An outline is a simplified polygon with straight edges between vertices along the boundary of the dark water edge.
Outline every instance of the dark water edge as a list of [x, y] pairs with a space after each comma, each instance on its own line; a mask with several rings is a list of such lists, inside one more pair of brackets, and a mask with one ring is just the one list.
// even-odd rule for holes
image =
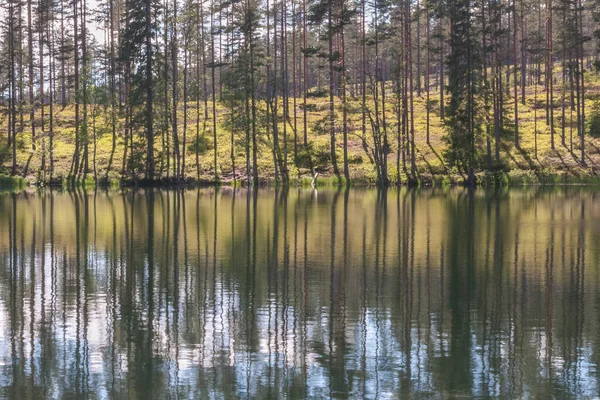
[[[422, 173], [417, 177], [405, 176], [398, 181], [397, 177], [390, 176], [388, 187], [467, 186], [474, 186], [486, 188], [506, 186], [519, 186], [542, 185], [548, 186], [579, 185], [600, 185], [600, 172], [595, 168], [574, 170], [550, 170], [544, 169], [538, 170], [480, 171], [474, 175], [475, 182], [470, 182], [467, 175], [453, 174], [436, 174]], [[189, 177], [184, 179], [162, 178], [151, 180], [140, 178], [125, 177], [118, 179], [109, 179], [102, 177], [96, 180], [91, 176], [84, 178], [56, 178], [47, 181], [41, 180], [29, 181], [25, 178], [0, 175], [0, 190], [18, 190], [28, 186], [58, 188], [71, 190], [83, 187], [90, 189], [95, 188], [105, 189], [110, 188], [145, 188], [186, 189], [203, 188], [217, 186], [246, 187], [252, 186], [246, 179], [245, 175], [236, 179], [228, 178], [215, 180], [193, 178]], [[289, 181], [275, 181], [273, 176], [259, 177], [259, 187], [283, 186], [288, 187], [310, 187], [314, 183], [316, 187], [382, 187], [374, 177], [359, 176], [347, 181], [343, 176], [324, 173], [313, 182], [312, 176], [306, 174], [296, 177], [290, 177]]]
[[0, 398], [307, 398], [491, 397], [596, 397], [600, 391], [600, 192], [592, 187], [569, 186], [484, 190], [470, 190], [458, 187], [374, 190], [369, 188], [279, 189], [212, 188], [192, 190], [46, 191], [0, 194]]

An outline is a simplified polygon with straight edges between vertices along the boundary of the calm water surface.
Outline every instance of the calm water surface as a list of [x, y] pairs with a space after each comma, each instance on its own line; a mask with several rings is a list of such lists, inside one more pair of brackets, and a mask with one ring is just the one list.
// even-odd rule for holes
[[295, 398], [314, 397], [395, 398], [413, 395], [440, 397], [455, 396], [592, 397], [600, 395], [600, 192], [582, 188], [545, 189], [533, 188], [491, 192], [457, 189], [369, 190], [234, 190], [94, 192], [49, 192], [0, 195], [0, 398]]

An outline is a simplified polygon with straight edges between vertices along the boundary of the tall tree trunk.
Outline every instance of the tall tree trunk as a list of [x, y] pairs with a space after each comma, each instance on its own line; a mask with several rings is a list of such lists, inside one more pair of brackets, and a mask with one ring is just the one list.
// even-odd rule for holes
[[526, 84], [527, 70], [527, 66], [526, 47], [527, 49], [526, 40], [526, 30], [527, 28], [525, 20], [523, 0], [520, 1], [521, 25], [521, 37], [520, 35], [521, 43], [521, 101], [522, 105], [526, 105]]
[[183, 181], [185, 179], [186, 157], [187, 133], [187, 113], [188, 109], [187, 105], [188, 95], [188, 56], [189, 50], [188, 43], [189, 37], [188, 28], [186, 25], [184, 35], [184, 60], [183, 83], [183, 119], [182, 140], [181, 153], [182, 157], [180, 177]]
[[48, 95], [49, 93], [49, 130], [48, 134], [49, 140], [49, 147], [48, 151], [49, 157], [49, 181], [51, 184], [53, 180], [54, 168], [54, 103], [56, 75], [55, 74], [55, 44], [53, 32], [54, 28], [53, 19], [48, 18], [46, 22], [47, 26], [47, 35], [49, 43], [49, 86]]
[[173, 145], [176, 159], [175, 160], [175, 179], [180, 180], [182, 176], [181, 173], [181, 152], [179, 140], [178, 125], [178, 55], [178, 33], [177, 29], [178, 21], [178, 7], [177, 0], [173, 0], [173, 18], [172, 27], [171, 50], [172, 94], [172, 114], [171, 119], [172, 125]]
[[66, 107], [67, 99], [67, 86], [66, 63], [67, 56], [68, 55], [64, 54], [65, 40], [65, 30], [64, 23], [65, 15], [64, 4], [64, 0], [60, 0], [61, 9], [60, 11], [61, 19], [60, 23], [61, 27], [60, 34], [61, 62], [61, 105], [63, 108]]
[[195, 149], [195, 156], [196, 178], [198, 182], [200, 179], [199, 147], [200, 139], [200, 122], [202, 83], [203, 74], [200, 72], [204, 69], [203, 63], [201, 60], [201, 56], [203, 36], [203, 22], [204, 24], [201, 8], [202, 1], [196, 1], [196, 19], [197, 17], [196, 25], [197, 29], [196, 36], [196, 52], [195, 56], [196, 72], [196, 124]]
[[[344, 176], [346, 181], [346, 185], [348, 185], [350, 181], [348, 161], [348, 119], [347, 89], [346, 66], [345, 37], [345, 24], [343, 19], [340, 33], [341, 35], [341, 55], [342, 83], [341, 87], [342, 93], [343, 121], [343, 162]], [[343, 2], [341, 8], [342, 19], [343, 18], [344, 8]]]
[[164, 147], [163, 152], [164, 150], [166, 161], [166, 178], [169, 179], [171, 175], [171, 147], [169, 135], [170, 114], [169, 105], [169, 52], [170, 45], [169, 40], [169, 32], [170, 28], [169, 23], [169, 5], [168, 0], [164, 0], [163, 3], [164, 16], [163, 21], [163, 47], [164, 51], [162, 60], [163, 64], [162, 77], [162, 85], [163, 89], [162, 94], [163, 99], [162, 100], [163, 105], [162, 122], [161, 141]]
[[272, 116], [274, 162], [275, 166], [275, 182], [278, 183], [279, 179], [279, 172], [285, 173], [284, 171], [280, 171], [279, 136], [278, 125], [278, 93], [277, 76], [278, 78], [277, 65], [278, 58], [277, 51], [277, 18], [278, 14], [277, 9], [277, 3], [273, 3], [273, 8], [273, 92], [271, 116]]
[[145, 34], [146, 68], [146, 138], [147, 142], [146, 179], [150, 181], [154, 180], [155, 171], [154, 154], [153, 111], [153, 90], [152, 49], [152, 31], [151, 33], [152, 19], [151, 6], [152, 0], [145, 0]]
[[430, 145], [430, 27], [429, 4], [427, 4], [426, 9], [426, 27], [425, 25], [426, 32], [426, 56], [425, 79], [426, 101], [426, 140], [428, 145]]
[[547, 28], [546, 36], [547, 44], [547, 71], [546, 75], [547, 97], [547, 122], [550, 127], [551, 149], [555, 150], [554, 127], [554, 119], [553, 96], [553, 43], [552, 36], [553, 32], [552, 25], [552, 11], [553, 5], [552, 0], [547, 0], [546, 10], [547, 14], [546, 28]]
[[410, 2], [407, 0], [407, 16], [405, 25], [406, 29], [405, 35], [406, 35], [408, 58], [407, 60], [408, 64], [408, 82], [409, 86], [408, 88], [409, 102], [410, 124], [410, 135], [411, 157], [411, 178], [416, 179], [415, 145], [414, 111], [413, 76], [412, 42], [411, 22], [410, 13]]
[[[250, 60], [250, 79], [251, 110], [252, 114], [251, 118], [252, 136], [252, 154], [253, 182], [255, 187], [258, 186], [259, 181], [258, 180], [257, 153], [257, 139], [256, 118], [257, 120], [256, 111], [256, 102], [255, 97], [256, 83], [255, 79], [254, 42], [254, 11], [253, 13], [253, 17], [250, 21], [249, 34]], [[247, 0], [247, 6], [250, 10], [250, 0]]]
[[293, 69], [292, 78], [292, 88], [293, 110], [293, 123], [294, 145], [294, 162], [296, 165], [297, 157], [298, 140], [297, 135], [297, 96], [296, 65], [296, 23], [297, 19], [296, 8], [296, 1], [292, 0], [292, 71]]
[[281, 77], [283, 112], [283, 162], [282, 173], [285, 184], [288, 182], [287, 153], [288, 153], [287, 144], [287, 129], [289, 113], [288, 102], [288, 81], [287, 77], [288, 73], [287, 50], [287, 11], [286, 2], [285, 0], [281, 2], [281, 18], [280, 22], [281, 26], [281, 38], [280, 42], [281, 50]]
[[[34, 89], [34, 68], [33, 45], [32, 15], [32, 0], [27, 0], [27, 16], [28, 20], [27, 24], [28, 34], [28, 52], [29, 64], [28, 73], [29, 83], [28, 81], [29, 91], [30, 118], [32, 149], [35, 151], [36, 147], [35, 118]], [[43, 29], [39, 30], [40, 43], [42, 42], [41, 38], [43, 37]], [[41, 14], [38, 18], [40, 19], [39, 25], [41, 29]], [[43, 81], [40, 80], [40, 87], [43, 87]], [[40, 53], [40, 59], [43, 58], [43, 53]], [[43, 98], [41, 98], [42, 104], [43, 102]]]
[[367, 110], [366, 101], [366, 36], [366, 6], [367, 0], [361, 0], [361, 69], [361, 131], [363, 140], [366, 140], [366, 114]]
[[417, 53], [416, 60], [416, 77], [415, 81], [416, 85], [417, 96], [421, 98], [421, 35], [421, 9], [420, 0], [416, 0], [416, 10], [415, 14], [416, 24], [416, 49]]
[[112, 147], [110, 156], [106, 171], [106, 180], [108, 181], [109, 176], [112, 165], [117, 142], [117, 123], [116, 100], [116, 76], [117, 72], [116, 69], [115, 56], [114, 33], [115, 29], [114, 24], [115, 17], [114, 4], [114, 0], [108, 0], [109, 10], [108, 42], [109, 48], [109, 87], [110, 105], [111, 109], [110, 116], [112, 139], [111, 143]]
[[518, 27], [517, 20], [517, 9], [516, 0], [513, 0], [513, 72], [514, 76], [513, 80], [514, 88], [514, 113], [515, 135], [515, 145], [518, 150], [520, 148], [519, 127], [518, 99], [518, 87], [517, 70], [518, 66], [517, 53], [518, 55], [517, 48], [517, 31]]
[[582, 13], [583, 11], [583, 7], [582, 0], [578, 0], [576, 1], [578, 12], [577, 21], [579, 26], [578, 51], [577, 64], [578, 74], [578, 78], [581, 82], [578, 92], [581, 99], [581, 115], [579, 128], [580, 136], [581, 165], [586, 165], [585, 156], [585, 83], [584, 79], [585, 75], [584, 60], [584, 49], [583, 44], [584, 40], [583, 31], [583, 24], [584, 22]]
[[216, 63], [215, 52], [214, 25], [214, 8], [215, 10], [214, 0], [211, 0], [210, 30], [211, 34], [211, 64], [212, 106], [212, 114], [213, 136], [214, 177], [215, 181], [219, 181], [218, 160], [217, 162], [218, 148], [217, 141], [216, 100], [216, 86], [215, 79], [216, 81], [215, 67]]
[[9, 71], [9, 119], [8, 124], [9, 128], [8, 137], [8, 144], [12, 149], [12, 160], [11, 175], [14, 176], [17, 174], [16, 149], [16, 100], [17, 96], [16, 87], [16, 77], [15, 68], [16, 70], [15, 32], [16, 28], [15, 23], [16, 18], [15, 13], [15, 0], [9, 0], [8, 7], [8, 23]]
[[[303, 40], [303, 58], [302, 56], [303, 64], [303, 128], [303, 143], [305, 147], [308, 145], [307, 134], [307, 118], [308, 114], [307, 105], [307, 66], [308, 62], [307, 51], [307, 9], [306, 4], [308, 0], [302, 0], [303, 8], [303, 34], [302, 32]], [[268, 33], [267, 38], [268, 40]]]
[[443, 121], [445, 118], [445, 101], [444, 97], [445, 87], [444, 73], [445, 59], [445, 45], [443, 19], [443, 17], [440, 17], [439, 24], [440, 51], [439, 69], [440, 91], [439, 96], [440, 94], [440, 109], [439, 111], [440, 115], [440, 119]]
[[333, 56], [333, 4], [332, 0], [329, 0], [328, 11], [328, 53], [329, 57], [328, 59], [329, 81], [329, 122], [330, 144], [330, 153], [334, 174], [339, 175], [339, 170], [337, 165], [336, 150], [335, 125], [334, 98], [334, 79]]
[[89, 63], [88, 65], [89, 57], [87, 51], [87, 4], [86, 0], [81, 0], [81, 16], [82, 22], [81, 27], [82, 31], [81, 38], [82, 58], [83, 78], [82, 98], [83, 102], [83, 129], [84, 137], [83, 135], [84, 149], [83, 171], [84, 177], [89, 171], [89, 138], [88, 115], [88, 107], [89, 103], [88, 94], [88, 82], [90, 78]]
[[482, 19], [482, 40], [483, 46], [482, 63], [484, 90], [484, 110], [486, 122], [486, 138], [487, 160], [487, 166], [488, 170], [492, 169], [491, 140], [490, 129], [491, 121], [490, 123], [489, 96], [490, 86], [488, 81], [487, 62], [487, 33], [486, 16], [485, 12], [486, 8], [486, 0], [483, 0], [481, 4]]
[[80, 110], [79, 103], [80, 99], [79, 88], [79, 53], [78, 30], [78, 0], [73, 0], [73, 23], [74, 29], [73, 33], [74, 49], [74, 80], [75, 102], [75, 148], [72, 172], [74, 178], [77, 174], [77, 170], [79, 165], [80, 139]]

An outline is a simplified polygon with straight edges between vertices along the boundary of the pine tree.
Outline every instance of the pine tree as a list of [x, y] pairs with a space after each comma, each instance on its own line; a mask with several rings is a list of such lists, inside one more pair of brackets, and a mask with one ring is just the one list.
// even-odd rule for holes
[[480, 119], [481, 115], [477, 97], [481, 86], [480, 72], [481, 64], [481, 52], [474, 18], [469, 0], [452, 0], [449, 4], [448, 10], [451, 28], [450, 37], [450, 53], [448, 59], [448, 86], [451, 97], [448, 111], [447, 124], [448, 132], [446, 138], [448, 145], [446, 157], [450, 164], [456, 166], [463, 173], [468, 173], [468, 180], [471, 185], [475, 185], [474, 176], [474, 171], [477, 161], [477, 146], [481, 123]]

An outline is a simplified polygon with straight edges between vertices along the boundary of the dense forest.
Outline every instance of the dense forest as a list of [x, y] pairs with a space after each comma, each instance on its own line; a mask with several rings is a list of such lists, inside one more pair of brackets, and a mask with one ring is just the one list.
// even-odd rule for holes
[[290, 0], [6, 0], [0, 10], [0, 165], [7, 174], [34, 178], [39, 182], [50, 183], [65, 180], [126, 181], [235, 181], [255, 185], [268, 180], [285, 184], [318, 173], [346, 182], [364, 178], [382, 185], [417, 181], [424, 175], [459, 175], [474, 184], [476, 172], [489, 171], [565, 169], [594, 174], [600, 145], [600, 113], [596, 104], [599, 96], [600, 4], [597, 0]]

